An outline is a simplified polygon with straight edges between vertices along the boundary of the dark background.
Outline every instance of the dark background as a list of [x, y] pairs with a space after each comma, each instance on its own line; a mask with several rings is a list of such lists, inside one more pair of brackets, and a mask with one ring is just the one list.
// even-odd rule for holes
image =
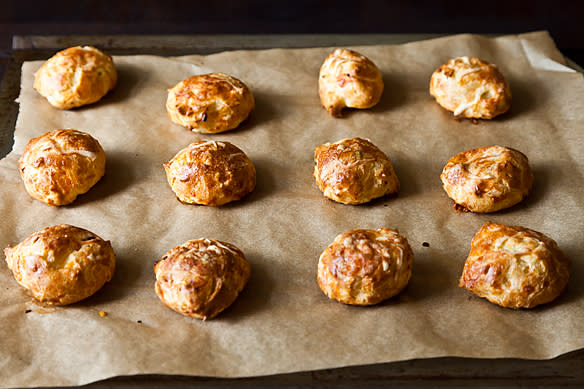
[[521, 1], [517, 0], [465, 1], [442, 0], [392, 1], [353, 0], [317, 1], [298, 0], [294, 1], [260, 0], [237, 1], [229, 0], [214, 1], [180, 0], [155, 1], [151, 0], [78, 0], [74, 1], [0, 0], [0, 78], [10, 58], [13, 35], [32, 35], [163, 34], [225, 34], [358, 33], [497, 33], [506, 34], [548, 29], [562, 53], [584, 67], [584, 0], [543, 0]]

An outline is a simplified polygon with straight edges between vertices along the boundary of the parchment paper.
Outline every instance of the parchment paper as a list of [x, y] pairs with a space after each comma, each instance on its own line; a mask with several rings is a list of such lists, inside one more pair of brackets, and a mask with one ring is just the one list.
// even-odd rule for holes
[[[17, 243], [44, 226], [66, 223], [85, 228], [112, 242], [118, 261], [114, 279], [92, 298], [66, 308], [39, 307], [15, 281], [6, 264], [0, 264], [0, 386], [75, 385], [119, 375], [150, 373], [232, 377], [261, 375], [439, 356], [549, 358], [584, 347], [584, 273], [582, 237], [584, 222], [584, 83], [582, 75], [568, 68], [547, 32], [492, 38], [463, 35], [396, 46], [354, 47], [379, 65], [386, 83], [382, 100], [374, 109], [349, 112], [343, 120], [330, 117], [320, 105], [316, 87], [319, 68], [331, 48], [227, 52], [214, 55], [165, 58], [150, 56], [115, 56], [120, 85], [99, 103], [70, 111], [55, 110], [32, 89], [33, 74], [42, 62], [24, 63], [22, 70], [22, 91], [13, 152], [0, 162], [0, 247]], [[503, 309], [456, 287], [473, 235], [486, 220], [525, 226], [545, 233], [557, 241], [572, 260], [572, 278], [565, 294], [552, 304], [530, 310]], [[316, 272], [319, 253], [339, 234], [354, 228], [397, 228], [408, 238], [416, 258], [409, 287], [396, 298], [374, 307], [350, 307], [330, 300], [317, 288]], [[155, 295], [152, 265], [171, 247], [200, 236], [232, 242], [245, 253], [252, 267], [252, 277], [237, 301], [217, 318], [206, 322], [182, 316], [165, 307]], [[55, 128], [74, 128], [88, 132], [100, 141], [108, 156], [106, 177], [70, 206], [55, 208], [34, 200], [25, 192], [16, 164], [28, 139]], [[438, 177], [446, 161], [457, 152], [494, 143], [522, 150], [528, 156], [535, 175], [535, 189], [525, 202], [506, 211], [486, 215], [455, 213]], [[196, 139], [228, 140], [243, 149], [255, 164], [258, 175], [257, 189], [245, 200], [217, 208], [180, 204], [168, 186], [162, 164]], [[312, 179], [314, 147], [322, 143], [352, 136], [368, 137], [390, 157], [403, 187], [399, 195], [359, 206], [340, 205], [324, 198]], [[215, 135], [198, 135], [170, 122], [165, 109], [166, 89], [190, 75], [212, 71], [226, 72], [246, 82], [256, 97], [256, 109], [239, 130]], [[449, 58], [462, 55], [477, 56], [498, 65], [513, 89], [513, 104], [510, 112], [494, 120], [476, 123], [456, 120], [433, 101], [428, 92], [430, 73]]]

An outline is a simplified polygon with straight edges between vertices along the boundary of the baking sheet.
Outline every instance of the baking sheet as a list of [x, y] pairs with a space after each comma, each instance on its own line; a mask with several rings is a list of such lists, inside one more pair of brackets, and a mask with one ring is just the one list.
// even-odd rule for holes
[[[115, 278], [93, 297], [68, 307], [50, 308], [39, 306], [18, 286], [6, 265], [0, 265], [0, 329], [0, 386], [78, 385], [118, 375], [145, 374], [171, 374], [234, 377], [261, 375], [440, 356], [548, 358], [584, 347], [584, 288], [581, 239], [584, 225], [583, 186], [584, 79], [568, 67], [546, 31], [491, 39], [468, 34], [396, 46], [353, 47], [374, 61], [384, 74], [385, 92], [379, 104], [371, 110], [348, 112], [344, 119], [331, 118], [320, 106], [316, 80], [321, 63], [332, 48], [241, 51], [189, 57], [115, 56], [120, 78], [117, 88], [97, 104], [69, 111], [56, 110], [32, 89], [33, 74], [43, 62], [37, 61], [23, 64], [20, 106], [13, 152], [0, 162], [1, 247], [17, 243], [44, 226], [66, 223], [89, 229], [112, 243], [118, 259]], [[572, 278], [565, 294], [552, 304], [528, 311], [503, 309], [456, 287], [474, 233], [486, 220], [524, 226], [544, 232], [557, 241], [572, 260]], [[409, 287], [396, 298], [374, 307], [351, 307], [331, 301], [321, 293], [315, 280], [318, 256], [337, 234], [356, 228], [398, 228], [408, 239], [416, 257]], [[154, 294], [152, 265], [171, 247], [200, 236], [232, 242], [245, 253], [252, 267], [252, 278], [234, 305], [213, 320], [205, 321], [184, 317], [165, 307]], [[108, 156], [106, 177], [69, 207], [52, 208], [27, 196], [16, 166], [27, 140], [55, 128], [74, 128], [88, 132], [99, 140]], [[461, 151], [494, 143], [519, 149], [528, 156], [535, 175], [535, 189], [522, 205], [490, 215], [456, 214], [441, 187], [439, 175], [449, 157]], [[244, 150], [256, 166], [259, 181], [254, 192], [244, 200], [217, 208], [180, 204], [167, 184], [162, 164], [184, 146], [197, 139], [228, 140]], [[370, 139], [391, 158], [403, 189], [397, 197], [379, 199], [367, 205], [347, 206], [324, 199], [312, 177], [314, 146], [354, 135]], [[170, 122], [165, 109], [166, 89], [188, 76], [212, 71], [226, 72], [246, 82], [256, 97], [256, 110], [238, 130], [216, 135], [196, 135]], [[510, 83], [514, 101], [509, 113], [491, 121], [456, 121], [428, 96], [428, 81], [433, 70], [453, 56], [477, 56], [498, 65]]]

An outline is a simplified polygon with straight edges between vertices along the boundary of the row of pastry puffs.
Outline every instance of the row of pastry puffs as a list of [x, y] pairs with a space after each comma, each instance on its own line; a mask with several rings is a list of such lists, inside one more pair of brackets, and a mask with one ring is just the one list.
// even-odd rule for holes
[[[166, 105], [171, 120], [196, 132], [217, 133], [234, 129], [246, 119], [255, 106], [253, 94], [244, 82], [221, 72], [190, 76], [169, 89]], [[457, 116], [480, 119], [491, 119], [509, 110], [511, 103], [511, 90], [506, 80], [496, 66], [474, 57], [458, 57], [448, 61], [433, 72], [430, 81], [430, 93], [442, 107]], [[35, 74], [34, 87], [54, 108], [69, 109], [97, 102], [117, 85], [117, 73], [113, 60], [109, 55], [91, 46], [77, 46], [60, 51], [43, 64]], [[381, 98], [384, 88], [382, 73], [370, 59], [352, 50], [336, 49], [324, 60], [319, 72], [318, 89], [322, 106], [333, 116], [341, 116], [344, 108], [366, 109], [375, 106]]]
[[[569, 261], [553, 240], [540, 233], [523, 227], [487, 223], [475, 235], [458, 285], [501, 306], [515, 308], [530, 308], [553, 300], [564, 290], [569, 278]], [[17, 281], [41, 302], [57, 305], [70, 304], [91, 296], [113, 277], [115, 257], [111, 244], [91, 232], [70, 225], [57, 225], [36, 232], [19, 244], [5, 249], [6, 260]], [[394, 230], [382, 228], [377, 230], [356, 229], [340, 235], [324, 250], [319, 259], [317, 274], [318, 285], [328, 297], [347, 304], [362, 305], [376, 304], [398, 294], [408, 283], [412, 272], [413, 254], [406, 238]], [[174, 247], [153, 266], [156, 275], [155, 292], [167, 306], [183, 314], [204, 319], [212, 318], [233, 303], [249, 279], [250, 267], [242, 252], [233, 244], [202, 238]], [[105, 153], [96, 139], [83, 132], [69, 129], [52, 131], [29, 141], [18, 165], [27, 191], [32, 197], [51, 205], [69, 204], [99, 181], [105, 171]], [[476, 212], [492, 212], [515, 205], [528, 195], [534, 181], [525, 154], [499, 145], [461, 152], [449, 160], [441, 175], [444, 189], [453, 200], [456, 208]], [[255, 188], [256, 168], [242, 150], [228, 142], [207, 140], [192, 143], [164, 165], [170, 186], [182, 202], [217, 206], [243, 198]], [[326, 198], [346, 204], [360, 204], [399, 191], [399, 181], [387, 156], [369, 140], [350, 138], [316, 147], [314, 178]], [[194, 131], [216, 133], [236, 128], [254, 108], [253, 95], [244, 83], [226, 74], [212, 73], [188, 78], [168, 90], [167, 109], [171, 120]], [[440, 105], [458, 115], [471, 118], [491, 118], [506, 111], [511, 101], [510, 89], [497, 68], [476, 58], [461, 57], [450, 60], [433, 73], [429, 90]], [[117, 77], [111, 57], [92, 47], [74, 47], [60, 52], [46, 62], [36, 74], [34, 86], [56, 108], [67, 109], [95, 102], [115, 86]], [[323, 107], [333, 116], [340, 116], [343, 108], [370, 108], [378, 102], [383, 91], [382, 74], [369, 59], [351, 50], [337, 49], [327, 57], [320, 70], [319, 91]], [[49, 261], [63, 266], [46, 266]]]
[[[88, 192], [105, 174], [106, 164], [106, 154], [98, 140], [87, 133], [71, 129], [58, 129], [29, 140], [19, 161], [19, 170], [27, 192], [35, 199], [54, 206], [66, 205], [74, 202], [78, 195]], [[449, 159], [441, 174], [443, 186], [449, 197], [453, 199], [456, 209], [482, 213], [493, 212], [515, 205], [528, 195], [533, 185], [533, 175], [526, 156], [517, 150], [500, 146], [488, 146], [462, 152]], [[227, 141], [201, 140], [192, 143], [180, 151], [169, 161], [163, 164], [169, 184], [179, 200], [185, 203], [218, 206], [240, 199], [252, 192], [256, 184], [256, 170], [254, 164], [242, 150]], [[400, 186], [399, 180], [387, 155], [369, 140], [356, 137], [316, 146], [314, 153], [314, 179], [326, 198], [345, 204], [362, 204], [380, 197], [398, 193]]]
[[[562, 293], [569, 280], [569, 260], [553, 240], [541, 233], [527, 228], [486, 222], [475, 235], [459, 281], [460, 286], [498, 305], [509, 308], [530, 308], [552, 301]], [[15, 246], [5, 248], [6, 261], [17, 282], [29, 291], [36, 300], [50, 305], [65, 305], [77, 302], [91, 296], [113, 277], [116, 264], [115, 254], [110, 242], [85, 229], [69, 225], [55, 225], [36, 232]], [[396, 295], [406, 287], [412, 275], [413, 253], [407, 239], [395, 229], [355, 229], [339, 235], [327, 246], [319, 257], [317, 269], [317, 282], [323, 293], [330, 298], [346, 304], [367, 306], [380, 303]], [[234, 302], [249, 280], [251, 268], [242, 251], [230, 243], [204, 238], [188, 241], [171, 249], [154, 265], [156, 294], [164, 304], [181, 314], [206, 320], [216, 316]]]

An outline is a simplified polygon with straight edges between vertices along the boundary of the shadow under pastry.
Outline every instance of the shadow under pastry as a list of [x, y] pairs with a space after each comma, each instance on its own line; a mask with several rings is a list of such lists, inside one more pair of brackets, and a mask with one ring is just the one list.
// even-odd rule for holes
[[[384, 90], [379, 102], [373, 107], [369, 109], [372, 113], [385, 113], [397, 109], [406, 104], [406, 93], [408, 89], [405, 83], [401, 79], [406, 76], [397, 74], [392, 74], [391, 76], [385, 75], [383, 76]], [[358, 109], [351, 109], [354, 111]]]
[[[453, 270], [436, 261], [435, 255], [432, 255], [432, 247], [424, 248], [414, 250], [414, 259], [412, 271], [412, 277], [408, 285], [407, 293], [403, 298], [405, 303], [416, 302], [445, 295], [449, 289], [457, 288], [458, 279], [458, 275], [453, 275]], [[417, 247], [420, 243], [410, 242], [411, 245]], [[421, 249], [427, 253], [420, 253]], [[459, 270], [462, 270], [462, 263], [461, 266]]]
[[[217, 207], [226, 209], [231, 208], [236, 208], [247, 204], [251, 202], [261, 201], [263, 199], [271, 195], [276, 189], [276, 183], [274, 173], [278, 167], [272, 160], [260, 158], [261, 159], [255, 158], [252, 161], [256, 170], [256, 185], [252, 192], [248, 194], [240, 200], [233, 201]], [[187, 205], [198, 205], [196, 204], [184, 204]]]
[[132, 171], [131, 166], [138, 165], [143, 165], [148, 162], [144, 160], [135, 152], [116, 151], [107, 153], [106, 168], [104, 176], [87, 192], [81, 195], [72, 203], [65, 207], [72, 207], [81, 206], [92, 203], [96, 201], [105, 199], [128, 188], [136, 181], [137, 175]]
[[78, 111], [89, 110], [93, 108], [97, 108], [111, 104], [117, 104], [126, 101], [132, 94], [132, 92], [139, 82], [145, 78], [144, 74], [145, 70], [135, 65], [129, 64], [116, 65], [117, 76], [117, 81], [116, 86], [97, 102], [72, 109]]
[[564, 291], [554, 300], [548, 303], [535, 307], [530, 311], [544, 310], [544, 309], [572, 303], [579, 301], [584, 297], [584, 263], [580, 259], [582, 258], [583, 252], [582, 248], [571, 245], [566, 247], [560, 247], [564, 252], [570, 261], [570, 278]]
[[[513, 119], [529, 113], [539, 107], [543, 106], [548, 98], [542, 93], [538, 94], [537, 99], [542, 101], [536, 101], [536, 98], [534, 94], [533, 82], [528, 82], [525, 80], [514, 78], [507, 79], [511, 89], [512, 97], [511, 105], [508, 111], [492, 120], [497, 120], [504, 121]], [[542, 92], [541, 89], [538, 91]]]
[[[135, 284], [143, 270], [143, 265], [135, 261], [128, 260], [125, 254], [119, 255], [116, 254], [116, 267], [111, 281], [105, 283], [94, 295], [71, 305], [71, 307], [90, 307], [118, 301], [133, 293], [136, 288]], [[153, 291], [153, 282], [152, 289]]]
[[[272, 276], [274, 272], [274, 268], [280, 265], [276, 263], [267, 261], [262, 255], [255, 252], [244, 253], [251, 267], [250, 278], [248, 282], [231, 306], [227, 308], [211, 321], [238, 321], [259, 311], [269, 309], [268, 304], [268, 300], [270, 299], [277, 282]], [[268, 266], [273, 267], [268, 271]]]
[[510, 207], [494, 212], [493, 213], [502, 215], [508, 213], [517, 211], [527, 209], [541, 202], [549, 193], [550, 188], [553, 186], [553, 180], [554, 174], [559, 170], [552, 164], [537, 164], [539, 165], [530, 166], [534, 177], [533, 186], [529, 194], [520, 202]]
[[246, 120], [237, 128], [232, 131], [240, 132], [247, 131], [248, 129], [252, 129], [257, 126], [277, 119], [279, 115], [274, 106], [274, 102], [278, 100], [278, 97], [261, 91], [252, 91], [256, 105]]
[[197, 133], [202, 136], [207, 137], [219, 137], [231, 134], [242, 134], [252, 130], [258, 126], [274, 120], [279, 116], [272, 103], [277, 100], [277, 98], [268, 94], [262, 92], [252, 91], [255, 103], [254, 108], [250, 113], [247, 118], [242, 121], [236, 128], [230, 130], [214, 133]]

